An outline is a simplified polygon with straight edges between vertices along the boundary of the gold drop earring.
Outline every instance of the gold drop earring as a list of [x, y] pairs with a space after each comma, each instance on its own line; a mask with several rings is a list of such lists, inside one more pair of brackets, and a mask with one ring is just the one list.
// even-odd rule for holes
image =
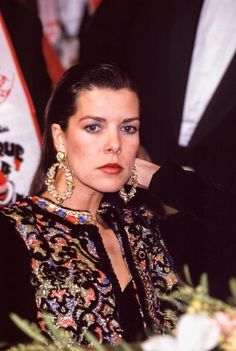
[[131, 184], [131, 188], [129, 192], [127, 193], [123, 186], [119, 191], [119, 196], [121, 197], [125, 204], [127, 204], [134, 196], [136, 192], [136, 189], [138, 185], [138, 178], [137, 171], [135, 165], [134, 165], [132, 169], [132, 172], [130, 180]]
[[[71, 197], [73, 192], [74, 186], [74, 181], [72, 173], [65, 163], [66, 159], [66, 155], [65, 152], [59, 151], [58, 151], [56, 155], [56, 157], [58, 162], [53, 164], [48, 170], [46, 175], [45, 184], [47, 185], [47, 189], [48, 191], [59, 204], [62, 204], [62, 202]], [[57, 169], [61, 169], [63, 170], [65, 174], [66, 184], [66, 189], [63, 193], [59, 193], [56, 189], [54, 183], [55, 183], [56, 171]]]

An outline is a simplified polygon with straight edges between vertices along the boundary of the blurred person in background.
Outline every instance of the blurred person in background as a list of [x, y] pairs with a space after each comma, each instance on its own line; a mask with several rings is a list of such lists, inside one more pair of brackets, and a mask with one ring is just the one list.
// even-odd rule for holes
[[143, 128], [141, 132], [141, 143], [147, 150], [153, 161], [161, 164], [167, 160], [172, 160], [190, 168], [216, 182], [224, 185], [230, 189], [236, 191], [236, 56], [236, 2], [232, 0], [173, 0], [164, 2], [153, 0], [103, 0], [82, 35], [80, 55], [81, 62], [115, 62], [123, 66], [136, 82], [140, 92], [141, 104], [141, 114], [143, 118]]
[[[100, 0], [69, 0], [71, 1], [63, 0], [37, 0], [38, 12], [41, 19], [45, 36], [56, 52], [64, 69], [64, 70], [79, 62], [79, 47], [80, 43], [79, 38], [80, 31], [83, 31], [83, 29], [90, 17], [94, 12]], [[24, 2], [28, 0], [20, 0]]]

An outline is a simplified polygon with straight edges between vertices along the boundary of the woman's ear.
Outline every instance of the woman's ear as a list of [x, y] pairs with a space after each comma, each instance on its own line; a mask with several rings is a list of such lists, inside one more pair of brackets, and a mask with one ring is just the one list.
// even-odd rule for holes
[[59, 124], [54, 123], [53, 125], [52, 123], [51, 129], [53, 140], [55, 148], [57, 151], [61, 151], [66, 152], [65, 143], [65, 137], [64, 133]]

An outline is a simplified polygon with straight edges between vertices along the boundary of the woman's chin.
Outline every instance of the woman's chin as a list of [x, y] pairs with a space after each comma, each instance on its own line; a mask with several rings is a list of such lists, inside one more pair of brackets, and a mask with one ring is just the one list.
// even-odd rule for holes
[[119, 191], [121, 189], [119, 188], [107, 188], [102, 191], [104, 193], [114, 193]]
[[116, 185], [118, 186], [112, 185], [106, 184], [106, 185], [100, 188], [99, 191], [102, 193], [113, 193], [117, 192], [122, 188], [123, 184]]

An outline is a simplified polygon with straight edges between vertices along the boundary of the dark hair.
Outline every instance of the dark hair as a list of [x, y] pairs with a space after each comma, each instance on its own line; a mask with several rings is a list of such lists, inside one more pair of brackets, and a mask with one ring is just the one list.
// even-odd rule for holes
[[82, 64], [73, 66], [65, 72], [55, 88], [48, 102], [46, 109], [46, 121], [45, 130], [43, 136], [41, 158], [33, 179], [30, 190], [30, 194], [39, 195], [46, 190], [45, 181], [46, 173], [48, 169], [56, 160], [56, 152], [53, 141], [51, 130], [51, 125], [55, 123], [59, 124], [64, 132], [67, 128], [69, 119], [76, 111], [77, 106], [76, 102], [80, 92], [87, 90], [91, 90], [95, 88], [108, 88], [113, 90], [117, 90], [125, 88], [137, 93], [137, 89], [123, 70], [117, 66], [112, 64], [104, 64], [88, 65]]

